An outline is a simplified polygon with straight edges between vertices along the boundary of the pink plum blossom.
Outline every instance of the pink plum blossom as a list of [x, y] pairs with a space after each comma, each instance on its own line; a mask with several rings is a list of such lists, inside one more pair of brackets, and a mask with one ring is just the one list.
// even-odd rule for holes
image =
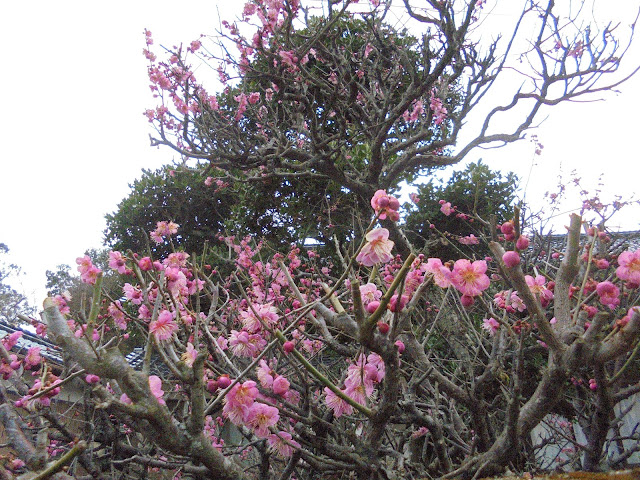
[[70, 314], [70, 307], [68, 306], [66, 298], [62, 295], [56, 295], [53, 298], [54, 303], [57, 305], [60, 311], [63, 315], [67, 315]]
[[525, 304], [520, 298], [515, 291], [501, 291], [494, 295], [494, 304], [500, 308], [505, 309], [512, 314], [516, 311], [523, 312], [526, 308]]
[[40, 352], [41, 348], [37, 346], [29, 348], [24, 360], [25, 369], [29, 369], [32, 367], [38, 366], [40, 364], [41, 360]]
[[255, 435], [261, 438], [266, 438], [269, 434], [269, 427], [275, 426], [279, 419], [279, 410], [275, 407], [255, 402], [246, 411], [243, 420], [245, 425], [252, 429]]
[[525, 236], [521, 234], [516, 242], [516, 248], [519, 250], [524, 250], [528, 248], [530, 243], [528, 237]]
[[22, 331], [16, 331], [2, 338], [2, 342], [4, 347], [8, 350], [11, 350], [17, 343], [21, 337], [22, 337], [23, 333]]
[[234, 355], [244, 357], [255, 357], [266, 345], [266, 341], [260, 334], [252, 334], [244, 330], [238, 331], [232, 330], [229, 337], [229, 345]]
[[483, 323], [482, 328], [489, 333], [489, 335], [493, 336], [498, 330], [500, 326], [499, 322], [496, 319], [492, 318], [488, 318], [483, 320]]
[[197, 348], [196, 350], [194, 346], [190, 341], [187, 344], [186, 350], [181, 357], [181, 360], [185, 362], [186, 365], [192, 367], [197, 357], [198, 353]]
[[151, 375], [148, 380], [151, 392], [156, 398], [161, 405], [167, 405], [163, 398], [164, 392], [162, 389], [162, 381], [159, 377], [155, 375]]
[[546, 307], [549, 303], [554, 297], [554, 293], [545, 286], [546, 282], [546, 278], [541, 275], [537, 275], [535, 278], [529, 275], [525, 275], [525, 280], [530, 289], [532, 293], [538, 297], [543, 307]]
[[249, 308], [248, 310], [240, 312], [240, 318], [245, 330], [250, 333], [255, 333], [262, 330], [262, 323], [271, 326], [275, 325], [279, 318], [278, 312], [277, 308], [273, 306], [272, 302], [265, 304], [253, 304], [253, 308]]
[[333, 410], [333, 414], [336, 419], [343, 415], [347, 414], [348, 415], [353, 412], [353, 407], [341, 398], [337, 396], [334, 392], [327, 387], [324, 388], [325, 397], [325, 401], [328, 407]]
[[272, 434], [267, 437], [267, 441], [271, 450], [272, 450], [279, 456], [283, 458], [288, 458], [293, 454], [294, 450], [300, 448], [300, 444], [292, 439], [292, 435], [285, 431], [281, 431], [276, 434]]
[[224, 401], [223, 413], [233, 424], [238, 425], [243, 424], [246, 412], [253, 404], [259, 393], [254, 381], [248, 380], [241, 384], [238, 383], [232, 387], [230, 391], [225, 396]]
[[370, 203], [376, 214], [378, 214], [380, 219], [384, 220], [388, 217], [391, 221], [397, 221], [399, 218], [398, 210], [400, 205], [396, 197], [387, 194], [385, 190], [377, 190], [372, 198]]
[[118, 328], [125, 331], [127, 327], [127, 323], [125, 315], [119, 300], [110, 303], [107, 309], [108, 314], [109, 314]]
[[160, 221], [156, 223], [156, 228], [150, 235], [152, 239], [155, 243], [159, 244], [163, 243], [165, 237], [169, 237], [173, 235], [177, 234], [179, 225], [173, 222], [169, 221]]
[[441, 201], [441, 206], [440, 210], [444, 215], [449, 216], [453, 213], [455, 212], [455, 208], [453, 208], [450, 202], [447, 202]]
[[121, 252], [117, 251], [109, 251], [109, 267], [114, 270], [123, 275], [126, 271], [126, 260], [123, 256]]
[[446, 267], [442, 263], [441, 259], [437, 258], [429, 258], [422, 268], [427, 272], [432, 274], [434, 282], [441, 288], [448, 288], [451, 284], [451, 271]]
[[489, 286], [490, 282], [489, 278], [485, 273], [487, 269], [486, 261], [482, 260], [473, 261], [473, 263], [466, 259], [460, 259], [455, 262], [451, 275], [451, 282], [455, 288], [459, 290], [464, 295], [473, 297], [479, 295]]
[[131, 301], [134, 305], [141, 305], [143, 298], [142, 292], [139, 288], [135, 287], [128, 283], [125, 283], [123, 287], [123, 291], [127, 300]]
[[604, 281], [599, 283], [596, 288], [596, 291], [599, 297], [600, 302], [604, 305], [608, 307], [612, 310], [616, 308], [620, 303], [620, 291], [618, 287], [613, 283], [608, 281]]
[[410, 299], [408, 295], [404, 295], [400, 296], [396, 294], [391, 297], [388, 305], [388, 309], [392, 312], [397, 312], [401, 311], [406, 306]]
[[389, 232], [386, 228], [378, 228], [369, 232], [366, 236], [367, 243], [364, 246], [356, 258], [356, 260], [366, 266], [370, 267], [378, 263], [388, 263], [393, 257], [391, 251], [394, 245], [394, 241], [388, 240]]
[[461, 244], [468, 245], [475, 245], [479, 244], [479, 239], [472, 234], [469, 235], [465, 237], [461, 237], [457, 239]]
[[626, 251], [620, 254], [617, 261], [619, 266], [616, 270], [616, 274], [618, 278], [624, 281], [627, 281], [635, 285], [640, 285], [640, 249], [635, 251]]
[[165, 341], [170, 339], [174, 332], [178, 330], [178, 326], [173, 319], [173, 314], [167, 310], [163, 310], [158, 316], [157, 320], [153, 321], [149, 324], [149, 331], [153, 334], [157, 341]]
[[290, 383], [284, 376], [279, 375], [274, 378], [272, 388], [274, 393], [280, 395], [284, 395], [288, 392], [290, 387]]
[[142, 257], [138, 262], [138, 264], [139, 268], [143, 271], [151, 271], [153, 268], [153, 263], [150, 257]]
[[441, 99], [436, 96], [436, 90], [432, 88], [430, 95], [430, 109], [432, 110], [434, 122], [436, 125], [440, 125], [446, 120], [448, 112]]
[[379, 300], [383, 294], [377, 287], [374, 283], [368, 283], [359, 287], [359, 288], [363, 304], [368, 305], [370, 302]]
[[259, 381], [264, 388], [271, 388], [273, 384], [275, 373], [273, 370], [264, 359], [260, 359], [259, 365], [256, 369], [256, 375]]
[[91, 284], [91, 285], [95, 284], [99, 276], [102, 272], [100, 269], [94, 266], [90, 258], [86, 254], [84, 257], [80, 257], [75, 260], [78, 265], [78, 270], [81, 275], [81, 280], [85, 283]]
[[10, 468], [15, 471], [16, 470], [18, 470], [26, 466], [26, 463], [20, 459], [18, 458], [17, 458], [11, 461]]

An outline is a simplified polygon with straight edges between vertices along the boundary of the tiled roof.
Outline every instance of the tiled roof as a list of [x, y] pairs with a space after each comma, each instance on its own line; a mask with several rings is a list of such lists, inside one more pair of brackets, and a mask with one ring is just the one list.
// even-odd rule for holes
[[[620, 253], [625, 250], [635, 250], [640, 249], [640, 231], [627, 231], [625, 232], [607, 233], [611, 239], [611, 244], [608, 248], [611, 253]], [[538, 235], [535, 239], [536, 243], [544, 245], [550, 251], [564, 251], [566, 244], [566, 234], [553, 234], [542, 237]], [[581, 243], [586, 242], [588, 236], [581, 234]]]
[[[171, 375], [171, 371], [164, 363], [159, 355], [153, 354], [151, 358], [150, 373], [166, 378]], [[130, 365], [136, 370], [141, 370], [143, 365], [145, 352], [143, 347], [135, 347], [132, 352], [126, 355], [125, 358]]]
[[[11, 351], [17, 355], [25, 356], [30, 348], [36, 346], [40, 347], [40, 355], [46, 359], [49, 363], [62, 367], [64, 363], [61, 348], [46, 339], [27, 330], [0, 321], [0, 339], [12, 334], [17, 331], [22, 332], [22, 335]], [[132, 352], [125, 356], [128, 363], [136, 370], [141, 370], [144, 358], [144, 349], [140, 347], [136, 347]], [[158, 355], [152, 355], [151, 368], [151, 373], [165, 377], [169, 375], [170, 371], [163, 363], [161, 359]]]
[[12, 348], [12, 352], [22, 355], [26, 355], [29, 349], [35, 346], [40, 347], [40, 355], [45, 358], [48, 362], [61, 366], [63, 365], [62, 351], [61, 348], [49, 341], [27, 330], [0, 321], [0, 339], [17, 331], [22, 332], [22, 335], [15, 346]]

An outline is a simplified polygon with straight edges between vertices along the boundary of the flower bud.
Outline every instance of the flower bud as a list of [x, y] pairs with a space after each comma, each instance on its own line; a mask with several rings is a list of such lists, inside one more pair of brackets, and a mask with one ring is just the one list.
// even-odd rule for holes
[[381, 321], [377, 323], [378, 329], [380, 332], [380, 333], [384, 335], [388, 333], [390, 327], [389, 324]]
[[516, 243], [516, 248], [519, 250], [524, 250], [528, 248], [530, 243], [528, 238], [526, 236], [520, 235]]
[[513, 234], [514, 230], [514, 226], [512, 222], [508, 221], [510, 222], [506, 222], [500, 226], [500, 229], [502, 233], [506, 235]]
[[510, 268], [512, 268], [520, 264], [520, 257], [518, 253], [514, 251], [508, 251], [503, 255], [502, 259], [506, 266]]
[[467, 308], [471, 306], [475, 303], [474, 297], [467, 295], [463, 295], [460, 299], [463, 307]]
[[375, 301], [371, 301], [366, 307], [366, 311], [370, 314], [372, 314], [376, 311], [380, 304], [380, 303], [381, 302], [373, 300]]
[[217, 381], [218, 387], [224, 389], [228, 387], [231, 383], [231, 381], [228, 375], [221, 375], [218, 379]]

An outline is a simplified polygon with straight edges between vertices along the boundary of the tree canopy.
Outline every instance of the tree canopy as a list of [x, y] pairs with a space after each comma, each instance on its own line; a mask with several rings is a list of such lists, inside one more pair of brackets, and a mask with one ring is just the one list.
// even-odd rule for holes
[[[172, 147], [186, 159], [204, 160], [229, 177], [257, 183], [268, 178], [287, 179], [311, 178], [325, 181], [354, 194], [362, 213], [376, 189], [395, 190], [401, 181], [434, 167], [458, 163], [477, 147], [517, 141], [535, 121], [543, 107], [599, 93], [621, 80], [616, 74], [625, 45], [611, 39], [611, 27], [603, 27], [596, 36], [593, 30], [580, 30], [571, 18], [560, 17], [552, 2], [527, 6], [515, 21], [512, 38], [501, 38], [488, 45], [475, 41], [475, 30], [484, 2], [429, 2], [419, 7], [406, 0], [405, 7], [414, 35], [399, 31], [386, 23], [387, 4], [357, 14], [353, 2], [329, 2], [326, 16], [314, 17], [296, 1], [273, 4], [249, 3], [240, 22], [225, 22], [218, 47], [195, 41], [188, 48], [172, 50], [168, 60], [160, 59], [151, 51], [153, 40], [148, 31], [149, 74], [159, 105], [146, 113], [158, 131], [154, 143]], [[524, 74], [506, 103], [489, 108], [485, 119], [474, 132], [467, 131], [464, 145], [456, 144], [469, 114], [491, 95], [499, 79], [515, 71]], [[219, 59], [219, 74], [226, 86], [221, 94], [210, 93], [191, 70], [190, 62], [198, 51], [213, 67]], [[512, 52], [520, 36], [519, 24], [526, 21], [531, 37], [524, 52]], [[392, 234], [404, 251], [410, 248], [392, 228]], [[511, 120], [506, 130], [499, 121], [508, 115]], [[513, 68], [514, 58], [528, 68]]]
[[[415, 196], [417, 205], [412, 207], [406, 218], [404, 228], [411, 243], [418, 249], [424, 249], [428, 256], [448, 260], [456, 258], [462, 254], [478, 258], [482, 258], [490, 253], [486, 246], [486, 234], [489, 230], [487, 223], [494, 215], [497, 225], [512, 219], [514, 215], [514, 204], [519, 185], [518, 177], [511, 172], [504, 174], [492, 170], [485, 164], [480, 162], [468, 164], [465, 169], [453, 173], [446, 182], [436, 182], [432, 179], [427, 183], [418, 186]], [[481, 247], [477, 246], [482, 238]]]

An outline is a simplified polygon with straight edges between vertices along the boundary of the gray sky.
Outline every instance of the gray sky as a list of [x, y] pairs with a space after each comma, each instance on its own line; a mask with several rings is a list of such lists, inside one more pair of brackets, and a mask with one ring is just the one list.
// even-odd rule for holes
[[[144, 27], [152, 31], [157, 44], [189, 43], [203, 33], [213, 33], [218, 23], [217, 5], [229, 5], [233, 2], [144, 0], [103, 2], [38, 0], [29, 2], [4, 2], [0, 9], [0, 37], [4, 50], [4, 65], [0, 83], [3, 111], [0, 128], [2, 173], [0, 180], [1, 229], [0, 241], [10, 246], [10, 260], [24, 268], [22, 287], [37, 306], [44, 298], [45, 270], [67, 263], [75, 267], [75, 259], [88, 248], [101, 246], [104, 219], [130, 191], [128, 184], [138, 177], [142, 168], [154, 169], [173, 160], [172, 151], [149, 148], [150, 126], [142, 112], [155, 104], [149, 91], [145, 60], [142, 55]], [[605, 101], [567, 105], [549, 110], [549, 118], [535, 132], [545, 147], [543, 155], [534, 159], [532, 145], [527, 142], [500, 150], [474, 151], [468, 160], [482, 158], [493, 169], [514, 170], [528, 183], [527, 197], [534, 202], [555, 185], [560, 166], [566, 177], [574, 168], [579, 170], [585, 186], [595, 189], [599, 173], [605, 173], [604, 199], [618, 193], [629, 196], [636, 191], [640, 161], [637, 144], [640, 77], [620, 87], [621, 93], [604, 95]], [[628, 230], [639, 228], [640, 209], [634, 206], [612, 223]], [[604, 2], [628, 23], [639, 2]], [[627, 68], [640, 63], [637, 45], [626, 63]], [[579, 199], [575, 196], [566, 209], [579, 207]], [[221, 12], [224, 18], [232, 18], [232, 14]]]

